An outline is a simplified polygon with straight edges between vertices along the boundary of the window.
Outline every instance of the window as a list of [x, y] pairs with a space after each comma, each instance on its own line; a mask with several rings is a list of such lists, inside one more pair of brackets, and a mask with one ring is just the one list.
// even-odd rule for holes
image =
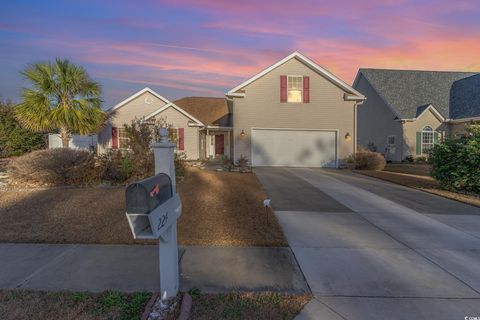
[[303, 90], [303, 76], [287, 76], [287, 102], [292, 103], [300, 103], [302, 102]]
[[127, 133], [125, 128], [123, 127], [119, 127], [118, 130], [118, 147], [122, 149], [127, 149], [128, 147], [128, 141], [129, 141]]
[[390, 147], [394, 147], [395, 145], [395, 136], [392, 135], [387, 137], [387, 142]]
[[422, 154], [426, 154], [427, 153], [433, 148], [434, 144], [434, 133], [433, 129], [429, 126], [427, 126], [422, 129], [421, 138], [421, 150]]
[[178, 148], [178, 130], [175, 128], [170, 128], [172, 127], [168, 128], [168, 140], [173, 143], [175, 143]]
[[395, 136], [393, 135], [391, 135], [387, 137], [387, 148], [389, 153], [391, 154], [395, 154], [396, 150], [395, 141]]

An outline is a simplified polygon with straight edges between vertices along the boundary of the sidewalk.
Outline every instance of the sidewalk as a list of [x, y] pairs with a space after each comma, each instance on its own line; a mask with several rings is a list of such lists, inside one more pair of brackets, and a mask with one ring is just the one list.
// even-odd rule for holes
[[[128, 292], [139, 291], [159, 291], [158, 258], [158, 247], [147, 245], [66, 245], [35, 244], [0, 244], [0, 289], [21, 289], [55, 291], [85, 291], [98, 292], [109, 290]], [[227, 292], [233, 290], [299, 292], [308, 292], [309, 290], [290, 248], [242, 247], [208, 247], [191, 246], [180, 248], [180, 289], [184, 291], [194, 287], [198, 288], [204, 292]]]

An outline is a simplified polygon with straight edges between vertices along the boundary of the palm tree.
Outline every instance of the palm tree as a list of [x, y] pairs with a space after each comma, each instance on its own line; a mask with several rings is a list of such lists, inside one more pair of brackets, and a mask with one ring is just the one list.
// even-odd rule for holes
[[49, 62], [33, 64], [21, 73], [31, 84], [32, 88], [24, 88], [22, 92], [22, 102], [16, 107], [16, 117], [23, 126], [34, 131], [46, 131], [55, 130], [59, 132], [63, 147], [68, 147], [72, 132], [83, 135], [97, 132], [101, 127], [106, 119], [106, 113], [100, 108], [101, 102], [101, 85], [91, 79], [84, 68], [75, 65], [66, 60], [56, 59], [54, 63]]

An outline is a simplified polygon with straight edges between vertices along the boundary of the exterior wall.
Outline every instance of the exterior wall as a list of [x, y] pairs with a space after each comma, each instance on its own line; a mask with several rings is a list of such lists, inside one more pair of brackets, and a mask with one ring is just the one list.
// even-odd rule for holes
[[[388, 161], [400, 162], [402, 159], [402, 149], [404, 149], [403, 130], [401, 123], [395, 120], [395, 115], [366, 79], [360, 74], [359, 78], [354, 87], [358, 91], [366, 96], [364, 103], [358, 107], [357, 118], [358, 134], [358, 144], [366, 148], [372, 142], [378, 152], [384, 153]], [[395, 135], [395, 150], [386, 150], [387, 142], [387, 137], [391, 135]]]
[[466, 134], [465, 128], [465, 124], [467, 123], [450, 123], [449, 127], [450, 131], [449, 130], [450, 135], [454, 136], [456, 135], [460, 136]]
[[[97, 134], [87, 135], [86, 136], [80, 135], [72, 135], [72, 136], [69, 142], [69, 148], [76, 149], [86, 150], [91, 151], [95, 150], [97, 146]], [[60, 135], [51, 133], [48, 136], [48, 148], [51, 149], [58, 148], [62, 148], [62, 141]]]
[[168, 125], [172, 125], [173, 128], [184, 128], [184, 148], [183, 152], [185, 153], [188, 160], [196, 160], [200, 158], [199, 129], [198, 127], [189, 127], [187, 123], [192, 121], [190, 119], [172, 107], [168, 107], [168, 108], [155, 116], [156, 119], [163, 117]]
[[[98, 135], [98, 152], [101, 153], [105, 152], [109, 148], [111, 148], [111, 137], [112, 127], [121, 127], [125, 124], [130, 124], [132, 120], [146, 116], [152, 113], [165, 105], [165, 102], [148, 92], [145, 93], [137, 97], [115, 111], [115, 115], [112, 119], [110, 124], [104, 127]], [[151, 98], [153, 102], [149, 104], [145, 102], [147, 97]]]
[[[339, 159], [353, 153], [355, 141], [354, 110], [355, 102], [343, 100], [344, 91], [296, 59], [292, 59], [283, 64], [245, 87], [245, 98], [233, 98], [233, 131], [234, 151], [233, 160], [236, 161], [242, 155], [246, 157], [251, 161], [251, 127], [276, 128], [330, 129], [339, 129], [339, 150], [338, 155]], [[280, 75], [301, 75], [310, 77], [310, 103], [280, 103]], [[344, 137], [348, 132], [352, 138], [348, 142]], [[242, 130], [246, 133], [246, 137], [239, 137]]]
[[429, 110], [419, 118], [414, 121], [408, 121], [403, 124], [404, 138], [406, 148], [404, 148], [403, 158], [409, 155], [416, 156], [416, 133], [421, 131], [426, 126], [430, 126], [435, 131], [439, 132], [444, 137], [449, 134], [448, 124], [442, 122]]

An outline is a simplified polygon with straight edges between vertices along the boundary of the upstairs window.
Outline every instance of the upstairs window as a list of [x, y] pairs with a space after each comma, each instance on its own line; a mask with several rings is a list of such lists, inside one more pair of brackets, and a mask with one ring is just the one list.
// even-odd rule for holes
[[302, 102], [303, 90], [303, 76], [289, 76], [291, 75], [287, 76], [287, 102], [292, 103], [300, 103]]

